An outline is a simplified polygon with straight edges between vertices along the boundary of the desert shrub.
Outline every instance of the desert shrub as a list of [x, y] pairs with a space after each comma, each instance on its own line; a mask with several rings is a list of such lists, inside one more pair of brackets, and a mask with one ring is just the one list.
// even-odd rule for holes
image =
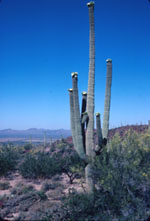
[[45, 181], [42, 185], [41, 190], [45, 192], [51, 189], [51, 182]]
[[16, 169], [18, 156], [16, 152], [13, 149], [13, 148], [5, 146], [6, 147], [1, 147], [0, 150], [0, 176], [6, 175], [9, 173], [7, 172], [14, 171]]
[[20, 215], [16, 217], [15, 220], [16, 221], [21, 221], [26, 219], [26, 213], [25, 212], [21, 212], [18, 214]]
[[97, 191], [94, 196], [86, 193], [78, 193], [75, 191], [70, 192], [68, 197], [64, 199], [61, 206], [60, 207], [56, 207], [54, 210], [47, 212], [46, 216], [44, 220], [57, 220], [59, 221], [64, 220], [68, 220], [77, 221], [75, 220], [84, 221], [84, 220], [91, 221], [110, 221], [115, 220], [119, 221], [121, 220], [125, 221], [132, 220], [130, 221], [141, 220], [145, 221], [147, 217], [142, 204], [142, 201], [140, 206], [139, 208], [139, 204], [138, 200], [134, 204], [129, 200], [126, 204], [126, 208], [125, 206], [122, 208], [121, 202], [119, 198], [115, 197], [109, 192], [101, 189], [101, 190]]
[[41, 190], [45, 192], [49, 190], [54, 190], [55, 189], [63, 186], [60, 182], [50, 181], [45, 181], [42, 185]]
[[26, 178], [37, 178], [39, 177], [46, 178], [54, 176], [56, 174], [61, 173], [61, 168], [60, 168], [56, 159], [56, 158], [50, 156], [43, 152], [39, 152], [35, 155], [27, 154], [23, 162], [20, 166], [19, 170], [22, 176]]
[[24, 149], [27, 151], [31, 150], [33, 147], [33, 145], [29, 143], [24, 145]]
[[25, 151], [24, 146], [16, 146], [18, 145], [14, 146], [13, 150], [17, 153], [19, 158], [21, 157], [21, 159]]
[[14, 195], [19, 195], [17, 196], [24, 194], [25, 194], [31, 191], [34, 191], [34, 187], [31, 185], [25, 185], [25, 184], [21, 182], [19, 183], [15, 186], [15, 187], [11, 189], [11, 194]]
[[112, 220], [112, 216], [108, 213], [107, 212], [107, 207], [105, 208], [104, 204], [106, 200], [104, 196], [102, 195], [98, 197], [94, 198], [93, 196], [86, 193], [77, 193], [74, 189], [70, 189], [69, 196], [63, 199], [62, 204], [62, 205], [56, 207], [52, 210], [47, 211], [44, 218], [43, 219], [44, 221], [53, 220], [51, 221], [58, 220], [58, 221], [65, 220], [77, 221], [76, 220], [82, 221], [86, 220], [87, 221], [100, 221], [98, 220], [105, 221], [110, 221]]
[[10, 186], [9, 182], [0, 182], [0, 190], [5, 190], [9, 189]]
[[24, 159], [22, 163], [19, 167], [19, 170], [22, 176], [26, 178], [35, 178], [42, 177], [46, 178], [51, 177], [57, 174], [61, 174], [64, 173], [68, 176], [70, 184], [72, 184], [74, 179], [77, 178], [81, 177], [83, 174], [84, 164], [82, 160], [79, 157], [75, 150], [63, 143], [61, 145], [61, 143], [48, 153], [43, 152], [39, 152], [32, 154], [27, 154]]
[[[149, 186], [150, 174], [149, 175], [150, 168], [149, 159], [147, 156], [147, 151], [145, 150], [146, 144], [142, 138], [143, 135], [140, 135], [130, 130], [126, 135], [122, 141], [119, 136], [115, 136], [108, 145], [106, 150], [104, 150], [102, 155], [95, 161], [96, 170], [95, 175], [96, 180], [97, 178], [99, 188], [109, 193], [114, 203], [110, 204], [114, 206], [110, 210], [110, 211], [114, 210], [114, 214], [120, 218], [125, 216], [125, 220], [135, 220], [133, 219], [139, 220], [145, 217], [149, 210], [149, 206], [148, 201], [146, 196], [150, 190]], [[119, 208], [114, 209], [118, 202]], [[116, 214], [120, 210], [120, 215]]]
[[68, 176], [70, 184], [72, 184], [75, 178], [79, 178], [83, 176], [84, 172], [84, 167], [85, 167], [84, 163], [80, 158], [75, 150], [69, 146], [63, 143], [55, 147], [55, 152], [54, 149], [52, 153], [51, 153], [54, 158], [55, 156], [55, 159], [58, 159], [58, 164], [62, 171], [64, 173]]
[[9, 206], [9, 213], [14, 211], [14, 208], [16, 208], [19, 212], [24, 211], [29, 211], [31, 206], [34, 204], [38, 203], [36, 202], [44, 201], [48, 198], [47, 197], [44, 192], [40, 191], [36, 191], [34, 188], [33, 190], [31, 190], [25, 193], [23, 193], [19, 195], [15, 194], [10, 196], [7, 202], [7, 203]]
[[63, 178], [63, 177], [57, 174], [53, 176], [52, 179], [53, 182], [61, 181]]
[[45, 191], [40, 190], [42, 191], [37, 191], [38, 197], [39, 195], [40, 200], [46, 200], [47, 199], [47, 195], [43, 192]]

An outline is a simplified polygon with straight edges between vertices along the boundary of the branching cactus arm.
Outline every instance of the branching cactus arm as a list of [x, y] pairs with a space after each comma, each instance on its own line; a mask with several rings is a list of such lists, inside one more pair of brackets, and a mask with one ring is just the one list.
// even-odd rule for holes
[[73, 93], [73, 89], [72, 89], [67, 90], [69, 91], [69, 95], [70, 105], [70, 118], [71, 126], [72, 138], [74, 146], [76, 147], [76, 142], [75, 127], [75, 117], [74, 108]]
[[106, 83], [105, 98], [104, 110], [103, 125], [103, 129], [102, 134], [103, 132], [103, 138], [107, 139], [108, 135], [109, 125], [109, 121], [110, 109], [111, 93], [112, 76], [112, 60], [110, 59], [108, 59], [106, 60], [107, 64], [107, 70]]
[[101, 127], [100, 113], [96, 113], [96, 122], [97, 136], [98, 141], [97, 144], [98, 142], [98, 147], [97, 151], [101, 149], [102, 149], [103, 143], [103, 139]]
[[75, 141], [76, 147], [75, 145], [76, 150], [78, 153], [81, 159], [82, 159], [86, 160], [86, 156], [84, 151], [83, 140], [81, 128], [81, 123], [80, 110], [79, 105], [78, 88], [77, 82], [78, 80], [78, 74], [77, 72], [73, 72], [72, 75], [73, 92], [73, 98], [74, 114], [75, 131]]
[[86, 153], [86, 149], [85, 138], [85, 125], [87, 117], [87, 113], [85, 116], [86, 110], [87, 97], [87, 93], [86, 92], [82, 92], [82, 102], [81, 117], [81, 124], [82, 130], [83, 144], [85, 153]]

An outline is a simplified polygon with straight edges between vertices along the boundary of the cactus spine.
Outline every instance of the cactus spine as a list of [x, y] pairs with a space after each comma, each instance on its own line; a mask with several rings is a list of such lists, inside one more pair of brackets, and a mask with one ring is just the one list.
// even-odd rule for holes
[[[93, 193], [95, 187], [94, 183], [93, 170], [92, 162], [96, 155], [98, 155], [101, 153], [102, 149], [106, 144], [109, 124], [109, 116], [110, 106], [111, 90], [112, 68], [112, 63], [111, 59], [107, 59], [107, 74], [106, 83], [105, 104], [104, 113], [103, 134], [102, 131], [101, 126], [100, 113], [96, 113], [96, 118], [97, 134], [98, 140], [97, 145], [95, 148], [94, 139], [94, 104], [95, 97], [94, 99], [95, 87], [95, 42], [94, 19], [94, 2], [88, 2], [87, 5], [89, 9], [89, 24], [90, 28], [89, 51], [89, 65], [88, 88], [88, 93], [84, 92], [82, 94], [82, 105], [81, 116], [80, 113], [78, 93], [78, 84], [77, 86], [78, 78], [78, 73], [73, 71], [72, 76], [72, 82], [73, 88], [69, 89], [70, 103], [70, 111], [71, 127], [72, 135], [74, 146], [81, 159], [85, 160], [86, 166], [85, 170], [86, 184], [86, 188], [89, 193]], [[85, 129], [86, 131], [86, 137], [85, 134]]]

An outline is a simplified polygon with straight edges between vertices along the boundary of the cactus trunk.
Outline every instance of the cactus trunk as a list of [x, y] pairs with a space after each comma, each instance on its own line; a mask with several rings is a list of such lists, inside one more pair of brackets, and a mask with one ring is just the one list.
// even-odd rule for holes
[[[95, 43], [94, 16], [94, 2], [91, 2], [87, 4], [87, 5], [89, 9], [89, 27], [90, 31], [89, 38], [89, 73], [88, 84], [87, 103], [87, 111], [89, 120], [88, 122], [86, 136], [86, 154], [91, 158], [93, 157], [94, 141], [94, 101], [95, 81]], [[94, 180], [92, 176], [93, 172], [92, 173], [93, 170], [92, 165], [89, 163], [86, 168], [86, 180], [87, 188], [89, 192], [93, 192], [94, 186]]]

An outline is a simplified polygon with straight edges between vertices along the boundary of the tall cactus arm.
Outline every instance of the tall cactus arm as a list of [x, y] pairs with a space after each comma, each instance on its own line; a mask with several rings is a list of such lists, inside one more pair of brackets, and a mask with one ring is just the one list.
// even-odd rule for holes
[[79, 105], [78, 88], [77, 82], [78, 80], [78, 74], [77, 72], [73, 72], [72, 75], [73, 92], [74, 111], [74, 115], [75, 131], [75, 139], [76, 147], [75, 145], [76, 150], [80, 157], [82, 159], [86, 160], [86, 156], [84, 150], [83, 144], [83, 140], [81, 128], [81, 124], [80, 111]]
[[76, 146], [76, 141], [75, 137], [76, 139], [75, 134], [75, 116], [74, 109], [73, 94], [73, 89], [68, 89], [69, 93], [70, 107], [70, 118], [71, 128], [72, 138], [74, 146], [75, 148]]
[[81, 126], [82, 130], [83, 144], [85, 153], [86, 153], [86, 149], [85, 138], [85, 123], [87, 118], [87, 114], [86, 113], [86, 117], [84, 113], [85, 113], [86, 109], [87, 95], [87, 93], [86, 92], [82, 92], [82, 102], [81, 117]]
[[109, 125], [109, 121], [110, 109], [111, 93], [112, 76], [112, 60], [110, 59], [108, 59], [106, 60], [107, 64], [107, 70], [106, 83], [105, 98], [104, 112], [103, 123], [103, 128], [102, 132], [103, 134], [103, 138], [107, 139], [108, 135]]

